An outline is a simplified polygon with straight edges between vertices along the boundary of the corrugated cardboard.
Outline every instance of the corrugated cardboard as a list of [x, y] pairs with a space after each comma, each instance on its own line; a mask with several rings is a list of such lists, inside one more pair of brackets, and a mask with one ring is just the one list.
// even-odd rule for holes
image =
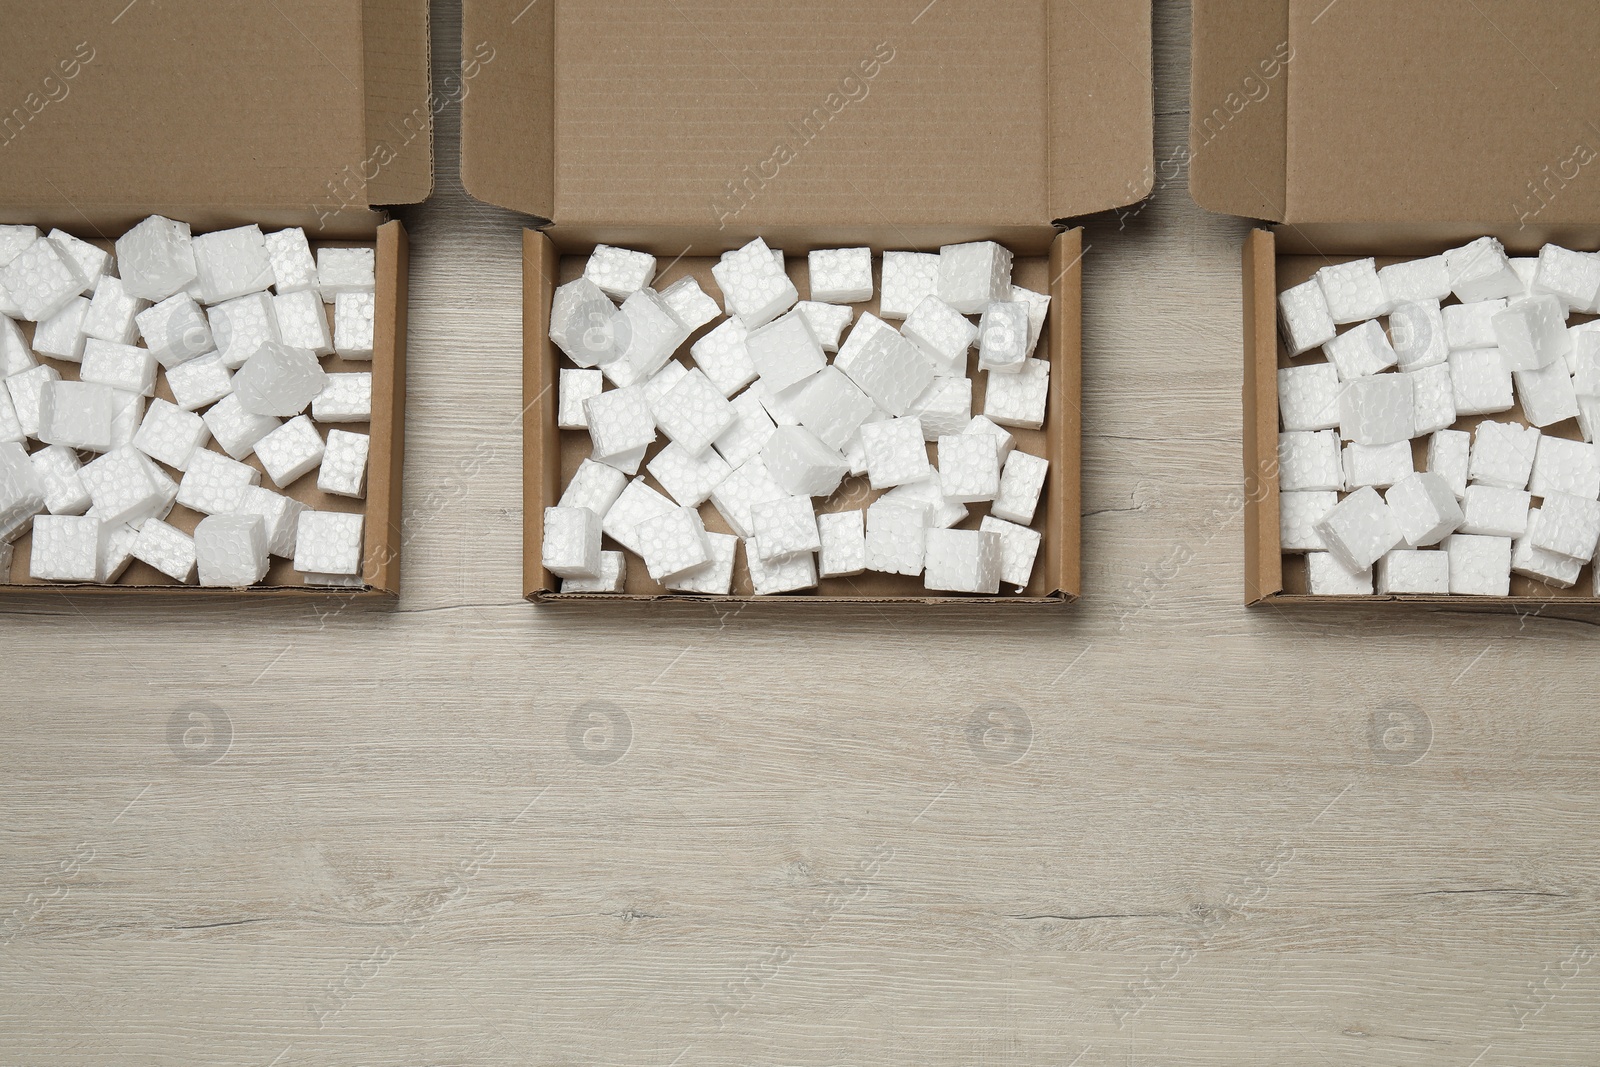
[[[806, 250], [844, 245], [933, 250], [956, 241], [998, 239], [1017, 252], [1016, 282], [1055, 296], [1042, 352], [1053, 362], [1049, 424], [1042, 432], [1019, 434], [1026, 447], [1053, 459], [1043, 504], [1048, 530], [1032, 587], [998, 602], [1051, 603], [1073, 599], [1078, 589], [1081, 230], [1063, 230], [1063, 220], [1141, 200], [1153, 180], [1149, 5], [1111, 0], [1045, 0], [982, 6], [909, 0], [876, 3], [685, 0], [680, 3], [466, 0], [463, 56], [493, 52], [463, 106], [463, 181], [478, 198], [538, 217], [542, 229], [524, 234], [525, 592], [532, 599], [564, 599], [540, 564], [541, 519], [586, 447], [585, 434], [559, 432], [555, 424], [557, 354], [546, 337], [552, 288], [580, 272], [583, 259], [598, 241], [653, 251], [666, 267], [657, 286], [691, 273], [716, 295], [708, 268], [718, 255], [759, 235], [783, 251], [803, 294]], [[808, 600], [981, 601], [985, 598], [929, 595], [919, 579], [870, 574], [824, 582]], [[639, 598], [667, 595], [636, 567], [628, 591]], [[736, 571], [736, 595], [750, 593], [742, 562]], [[862, 507], [843, 493], [823, 508]]]
[[[13, 22], [28, 27], [0, 41], [0, 137], [0, 222], [57, 226], [105, 248], [126, 228], [153, 212], [188, 221], [196, 232], [251, 223], [304, 227], [314, 246], [362, 244], [377, 250], [375, 342], [372, 363], [328, 359], [327, 369], [373, 373], [373, 415], [365, 430], [371, 434], [366, 501], [322, 495], [308, 479], [290, 492], [318, 509], [366, 512], [364, 595], [393, 596], [399, 592], [408, 246], [403, 225], [386, 221], [381, 206], [421, 201], [432, 190], [432, 102], [429, 85], [427, 5], [423, 0], [279, 0], [267, 5], [62, 4], [16, 10]], [[136, 562], [117, 585], [69, 587], [80, 593], [240, 593], [181, 585]], [[273, 559], [266, 581], [243, 596], [325, 595], [329, 590], [305, 586], [287, 561]], [[27, 578], [30, 537], [19, 538], [7, 589], [64, 588]], [[180, 507], [170, 521], [189, 532], [200, 518]], [[47, 359], [68, 378], [76, 378], [77, 365]]]
[[[1195, 0], [1189, 181], [1195, 200], [1205, 207], [1280, 224], [1252, 232], [1243, 249], [1245, 599], [1248, 604], [1407, 602], [1517, 611], [1596, 605], [1588, 567], [1572, 589], [1556, 589], [1514, 574], [1509, 597], [1421, 596], [1314, 597], [1308, 590], [1303, 556], [1281, 552], [1277, 475], [1278, 407], [1276, 369], [1291, 364], [1277, 330], [1277, 294], [1327, 264], [1375, 255], [1380, 264], [1432, 254], [1485, 234], [1499, 238], [1513, 254], [1532, 255], [1548, 240], [1576, 249], [1600, 249], [1600, 179], [1581, 171], [1600, 158], [1600, 132], [1583, 111], [1600, 91], [1600, 29], [1590, 5], [1569, 0], [1534, 5], [1482, 0], [1442, 3], [1419, 0]], [[1543, 431], [1576, 438], [1577, 428], [1569, 422]], [[1418, 468], [1423, 470], [1426, 440], [1413, 443]], [[1518, 408], [1488, 418], [1522, 419]], [[1455, 425], [1467, 429], [1481, 419], [1470, 416]]]

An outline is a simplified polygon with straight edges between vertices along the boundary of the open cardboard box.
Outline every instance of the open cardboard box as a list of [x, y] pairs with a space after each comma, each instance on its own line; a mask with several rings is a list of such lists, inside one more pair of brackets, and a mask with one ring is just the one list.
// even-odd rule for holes
[[[497, 61], [484, 69], [463, 106], [463, 180], [474, 197], [538, 217], [524, 236], [524, 587], [529, 600], [573, 599], [541, 565], [542, 516], [588, 449], [587, 434], [556, 426], [558, 352], [548, 340], [547, 314], [554, 287], [576, 276], [597, 242], [650, 250], [664, 267], [655, 285], [693, 274], [717, 298], [709, 268], [721, 254], [759, 236], [782, 251], [802, 297], [807, 293], [806, 252], [816, 248], [869, 245], [875, 250], [935, 250], [943, 244], [992, 238], [1016, 253], [1015, 282], [1054, 296], [1038, 355], [1053, 363], [1045, 429], [1017, 432], [1020, 447], [1052, 460], [1035, 527], [1046, 532], [1032, 583], [1021, 595], [984, 598], [927, 593], [920, 578], [874, 574], [830, 580], [790, 600], [1057, 603], [1073, 600], [1079, 591], [1081, 230], [1066, 228], [1066, 219], [1135, 202], [1147, 193], [1153, 175], [1149, 4], [1120, 0], [1039, 0], [978, 7], [899, 0], [875, 3], [702, 0], [682, 3], [465, 0], [464, 52], [492, 45]], [[702, 597], [667, 593], [633, 560], [621, 599]], [[861, 479], [848, 479], [822, 510], [861, 507], [874, 496]], [[742, 555], [735, 571], [734, 597], [751, 595]], [[726, 530], [710, 506], [701, 509], [709, 528]], [[974, 411], [981, 410], [982, 377], [976, 378]]]
[[[1600, 180], [1579, 171], [1600, 157], [1600, 134], [1582, 109], [1600, 97], [1600, 70], [1592, 60], [1600, 35], [1591, 6], [1577, 2], [1377, 0], [1196, 0], [1193, 9], [1190, 169], [1191, 194], [1201, 207], [1269, 222], [1249, 235], [1243, 251], [1245, 602], [1353, 603], [1399, 601], [1526, 610], [1557, 601], [1564, 605], [1596, 604], [1590, 565], [1569, 590], [1513, 574], [1510, 597], [1417, 595], [1313, 596], [1308, 590], [1303, 557], [1281, 552], [1277, 482], [1277, 368], [1317, 360], [1319, 352], [1291, 361], [1277, 331], [1277, 294], [1327, 264], [1374, 256], [1380, 264], [1437, 253], [1486, 234], [1500, 238], [1512, 255], [1534, 255], [1546, 241], [1581, 250], [1600, 250]], [[1579, 439], [1576, 423], [1567, 420], [1542, 431]], [[1519, 407], [1487, 418], [1523, 421]], [[1415, 461], [1422, 470], [1426, 440], [1414, 442]], [[1481, 417], [1463, 417], [1454, 428], [1472, 428]]]
[[[364, 588], [340, 593], [392, 597], [399, 591], [408, 241], [399, 221], [387, 221], [377, 206], [420, 202], [431, 192], [433, 159], [426, 0], [279, 0], [273, 5], [129, 6], [119, 13], [76, 3], [49, 5], [30, 13], [28, 27], [0, 44], [0, 99], [14, 108], [0, 118], [0, 222], [61, 228], [103, 247], [152, 212], [188, 222], [196, 233], [258, 222], [264, 229], [303, 226], [312, 245], [365, 245], [377, 249], [375, 348], [372, 363], [325, 360], [329, 370], [370, 370], [373, 375], [373, 406], [371, 436], [366, 500], [321, 495], [309, 476], [288, 493], [320, 510], [365, 511]], [[234, 593], [182, 585], [136, 561], [115, 585], [71, 586], [28, 578], [29, 535], [18, 539], [11, 574], [0, 589], [72, 588], [76, 593]], [[326, 594], [329, 588], [306, 586], [287, 561], [274, 558], [266, 581], [244, 592], [251, 596]], [[167, 521], [189, 532], [201, 517], [180, 506]], [[67, 378], [76, 377], [77, 364], [47, 360]]]

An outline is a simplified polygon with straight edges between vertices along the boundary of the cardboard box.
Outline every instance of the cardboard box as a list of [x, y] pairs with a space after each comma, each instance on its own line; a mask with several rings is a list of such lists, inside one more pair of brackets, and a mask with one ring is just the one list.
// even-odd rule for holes
[[[1600, 249], [1600, 181], [1580, 171], [1600, 157], [1600, 135], [1571, 109], [1600, 91], [1600, 74], [1591, 61], [1598, 34], [1591, 9], [1574, 1], [1529, 5], [1490, 1], [1446, 10], [1420, 0], [1351, 0], [1332, 6], [1324, 0], [1195, 0], [1189, 163], [1191, 193], [1202, 207], [1267, 222], [1248, 236], [1243, 251], [1245, 600], [1248, 604], [1410, 602], [1525, 610], [1548, 604], [1596, 604], [1589, 565], [1572, 589], [1559, 589], [1513, 574], [1510, 597], [1394, 595], [1311, 596], [1303, 556], [1281, 552], [1277, 485], [1278, 367], [1317, 361], [1317, 354], [1291, 361], [1277, 331], [1277, 294], [1327, 264], [1374, 256], [1380, 265], [1433, 254], [1488, 234], [1501, 240], [1512, 255], [1533, 255], [1548, 241], [1578, 250]], [[1570, 420], [1543, 431], [1578, 438]], [[1426, 439], [1412, 443], [1419, 470], [1425, 455]], [[1488, 418], [1521, 420], [1520, 407]], [[1463, 417], [1454, 427], [1471, 428], [1483, 417]]]
[[[585, 433], [555, 427], [557, 353], [546, 337], [550, 296], [600, 242], [651, 250], [665, 267], [657, 286], [691, 273], [715, 296], [708, 268], [720, 254], [759, 236], [783, 252], [803, 296], [807, 250], [845, 246], [934, 251], [943, 244], [992, 238], [1017, 253], [1016, 281], [1055, 297], [1041, 353], [1053, 363], [1049, 422], [1042, 432], [1018, 434], [1021, 446], [1053, 460], [1041, 510], [1048, 524], [1033, 583], [1021, 596], [984, 598], [928, 594], [919, 579], [876, 574], [829, 580], [794, 600], [1061, 603], [1079, 594], [1081, 230], [1066, 229], [1065, 219], [1138, 201], [1153, 179], [1149, 4], [1104, 0], [1032, 0], [995, 7], [824, 2], [799, 6], [768, 0], [667, 5], [630, 0], [605, 5], [469, 0], [464, 4], [464, 56], [491, 47], [496, 61], [480, 75], [463, 107], [463, 181], [474, 197], [538, 217], [524, 239], [524, 587], [530, 600], [572, 599], [540, 565], [541, 517], [588, 446]], [[604, 599], [676, 598], [631, 565], [627, 594]], [[824, 508], [861, 507], [872, 496], [851, 479]], [[742, 559], [735, 575], [735, 596], [750, 594]], [[707, 506], [707, 528], [725, 529]]]
[[[399, 588], [408, 252], [402, 224], [386, 220], [380, 206], [420, 202], [432, 191], [432, 101], [429, 82], [426, 0], [282, 0], [270, 6], [210, 5], [192, 9], [133, 4], [112, 19], [79, 3], [39, 7], [0, 49], [0, 162], [0, 222], [56, 226], [104, 247], [153, 212], [188, 222], [196, 233], [251, 223], [267, 229], [303, 226], [313, 246], [361, 244], [377, 248], [375, 348], [372, 364], [325, 360], [329, 370], [372, 370], [374, 391], [366, 501], [323, 496], [311, 478], [290, 493], [319, 509], [366, 512], [364, 587], [357, 595], [395, 596]], [[71, 586], [75, 593], [238, 593], [180, 585], [137, 561], [115, 586]], [[266, 581], [246, 595], [325, 595], [329, 590], [304, 586], [287, 561], [274, 559]], [[63, 586], [28, 579], [29, 536], [19, 538], [7, 591]], [[199, 516], [177, 507], [170, 522], [191, 531]], [[76, 364], [49, 361], [67, 377], [76, 377]]]

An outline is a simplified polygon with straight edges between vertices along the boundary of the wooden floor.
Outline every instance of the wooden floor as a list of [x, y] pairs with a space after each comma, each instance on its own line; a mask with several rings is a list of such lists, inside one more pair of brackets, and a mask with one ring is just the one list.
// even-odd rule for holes
[[[1057, 613], [800, 607], [538, 610], [519, 600], [519, 220], [466, 200], [456, 176], [457, 113], [440, 118], [437, 197], [406, 216], [413, 238], [404, 596], [397, 610], [35, 596], [0, 604], [0, 1064], [1039, 1065], [1595, 1064], [1600, 1061], [1600, 825], [1595, 630], [1579, 622], [1441, 611], [1248, 611], [1241, 606], [1239, 245], [1245, 225], [1198, 211], [1179, 178], [1134, 216], [1089, 225], [1085, 299], [1085, 598]], [[1157, 3], [1158, 160], [1186, 140], [1188, 8]], [[459, 16], [448, 3], [434, 13], [436, 80], [455, 63]]]

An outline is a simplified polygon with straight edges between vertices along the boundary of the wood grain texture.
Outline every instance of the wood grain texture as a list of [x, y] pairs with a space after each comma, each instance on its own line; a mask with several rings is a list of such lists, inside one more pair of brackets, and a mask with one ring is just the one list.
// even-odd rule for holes
[[[403, 597], [398, 607], [97, 601], [55, 593], [1, 601], [0, 1064], [660, 1065], [1593, 1064], [1600, 1036], [1594, 628], [1579, 622], [1453, 612], [1242, 608], [1240, 246], [1246, 224], [1199, 212], [1179, 177], [1134, 214], [1091, 221], [1086, 232], [1084, 599], [1061, 613], [703, 606], [538, 609], [520, 600], [520, 220], [466, 200], [457, 177], [455, 108], [440, 115], [438, 195], [404, 216], [413, 241]], [[1188, 8], [1157, 4], [1157, 160], [1186, 143]], [[446, 3], [434, 10], [435, 83], [454, 67], [459, 15]]]

